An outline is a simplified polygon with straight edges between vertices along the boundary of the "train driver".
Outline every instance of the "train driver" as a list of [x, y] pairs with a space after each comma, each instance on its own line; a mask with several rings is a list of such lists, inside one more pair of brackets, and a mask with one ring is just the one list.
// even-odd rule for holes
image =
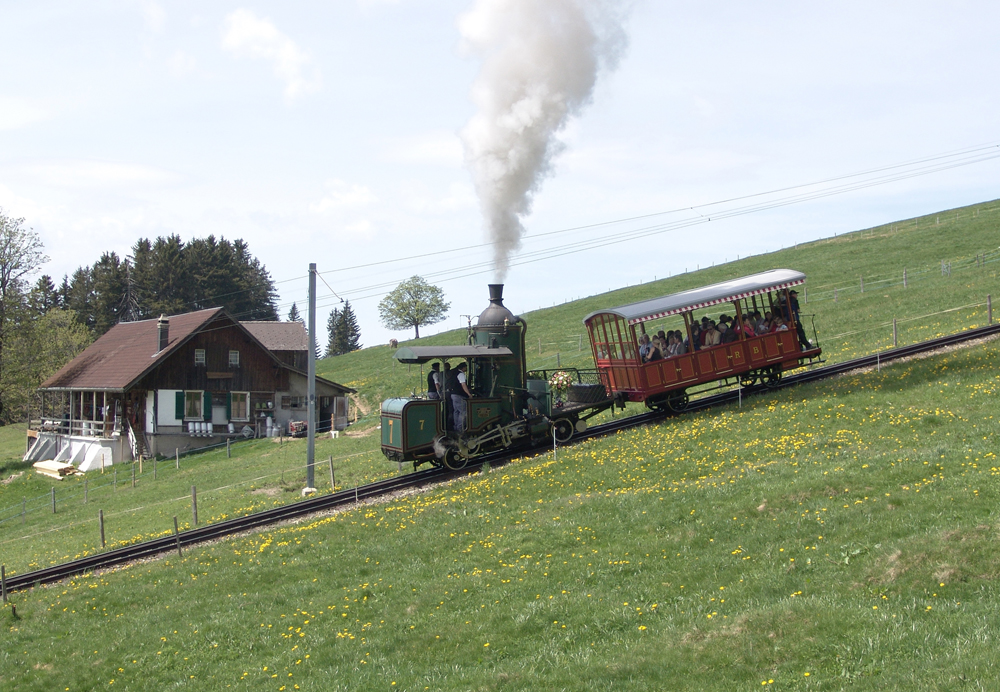
[[428, 399], [436, 400], [441, 398], [441, 383], [440, 362], [435, 362], [432, 365], [427, 378], [427, 383]]
[[467, 373], [468, 365], [464, 360], [456, 368], [457, 372], [456, 379], [457, 386], [456, 391], [452, 392], [451, 397], [453, 408], [455, 430], [460, 432], [464, 431], [467, 412], [467, 401], [472, 395], [467, 382]]

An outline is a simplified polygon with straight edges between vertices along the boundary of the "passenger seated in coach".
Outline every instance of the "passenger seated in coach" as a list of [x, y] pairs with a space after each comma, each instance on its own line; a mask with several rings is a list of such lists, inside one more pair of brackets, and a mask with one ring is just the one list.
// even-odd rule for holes
[[721, 334], [718, 330], [715, 322], [709, 319], [708, 328], [705, 333], [704, 344], [704, 348], [710, 348], [719, 345], [721, 342]]
[[696, 351], [700, 349], [700, 324], [692, 320], [691, 329], [691, 340], [686, 342], [686, 351], [691, 352]]
[[650, 340], [649, 336], [645, 334], [641, 334], [639, 337], [639, 347], [638, 352], [640, 361], [645, 363], [650, 347]]
[[676, 343], [675, 346], [675, 355], [682, 355], [688, 352], [688, 345], [683, 333], [679, 330], [674, 331]]
[[762, 320], [758, 325], [756, 332], [759, 335], [770, 333], [773, 329], [773, 317], [770, 311], [766, 311]]
[[662, 359], [662, 353], [658, 346], [658, 340], [654, 339], [649, 342], [649, 349], [645, 357], [642, 362], [647, 363], [653, 362]]
[[772, 330], [773, 332], [788, 331], [788, 327], [782, 318], [778, 316], [773, 316], [773, 325]]
[[710, 319], [706, 316], [701, 319], [700, 326], [701, 327], [699, 341], [701, 348], [705, 348], [708, 347], [707, 341], [709, 337], [709, 332], [714, 330], [714, 325], [712, 325]]
[[730, 317], [726, 316], [726, 320], [720, 323], [720, 331], [721, 335], [720, 342], [724, 344], [728, 344], [737, 340], [738, 336], [736, 330], [732, 328]]
[[743, 321], [742, 330], [746, 338], [750, 338], [755, 336], [755, 331], [752, 318], [749, 315], [745, 314], [743, 316]]

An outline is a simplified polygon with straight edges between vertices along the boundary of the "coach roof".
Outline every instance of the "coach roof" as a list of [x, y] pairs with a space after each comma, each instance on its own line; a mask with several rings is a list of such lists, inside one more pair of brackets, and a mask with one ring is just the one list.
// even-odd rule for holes
[[593, 312], [584, 319], [585, 324], [598, 314], [611, 314], [623, 318], [630, 324], [634, 324], [737, 300], [748, 297], [803, 284], [807, 278], [803, 273], [789, 269], [776, 269], [756, 274], [613, 308]]

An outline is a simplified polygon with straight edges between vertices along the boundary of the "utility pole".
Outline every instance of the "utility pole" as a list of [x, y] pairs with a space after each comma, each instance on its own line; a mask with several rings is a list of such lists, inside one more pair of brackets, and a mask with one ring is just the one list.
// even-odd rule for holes
[[316, 390], [315, 386], [316, 366], [315, 362], [316, 346], [316, 264], [312, 262], [309, 266], [309, 306], [308, 329], [309, 344], [308, 363], [308, 413], [307, 436], [307, 475], [305, 493], [315, 493], [315, 434], [317, 421], [316, 416]]

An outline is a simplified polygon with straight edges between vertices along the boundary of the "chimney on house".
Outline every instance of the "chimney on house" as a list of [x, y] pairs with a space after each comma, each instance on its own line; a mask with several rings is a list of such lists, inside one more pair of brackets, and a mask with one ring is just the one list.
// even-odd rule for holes
[[161, 314], [161, 315], [157, 322], [158, 346], [158, 352], [164, 350], [167, 346], [169, 340], [168, 336], [169, 326], [169, 320], [166, 316]]

